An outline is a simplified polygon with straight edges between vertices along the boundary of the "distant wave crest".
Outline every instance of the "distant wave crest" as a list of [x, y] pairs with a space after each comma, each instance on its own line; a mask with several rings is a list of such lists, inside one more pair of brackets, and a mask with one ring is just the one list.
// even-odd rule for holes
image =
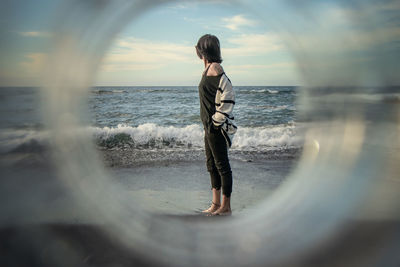
[[288, 93], [290, 93], [294, 91], [290, 89], [285, 89], [285, 88], [277, 90], [276, 90], [272, 88], [269, 89], [267, 88], [260, 89], [262, 88], [259, 89], [243, 90], [238, 91], [241, 93], [248, 94], [260, 94], [258, 93], [271, 94]]
[[127, 91], [125, 90], [116, 90], [118, 89], [112, 90], [99, 89], [97, 90], [92, 90], [91, 92], [95, 94], [112, 94], [127, 93]]

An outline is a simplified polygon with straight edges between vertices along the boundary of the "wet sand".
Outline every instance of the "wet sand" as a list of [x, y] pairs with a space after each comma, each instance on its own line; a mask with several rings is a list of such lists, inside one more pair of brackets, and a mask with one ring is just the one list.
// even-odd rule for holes
[[[201, 210], [207, 208], [211, 201], [210, 179], [206, 168], [203, 151], [190, 152], [191, 157], [184, 153], [169, 154], [167, 161], [159, 155], [156, 159], [143, 161], [128, 150], [124, 152], [105, 150], [102, 154], [106, 168], [110, 174], [109, 182], [119, 186], [119, 189], [128, 195], [132, 205], [138, 205], [152, 213], [171, 215], [195, 215]], [[91, 220], [78, 208], [80, 203], [75, 203], [74, 190], [68, 189], [58, 177], [56, 170], [51, 166], [48, 154], [27, 153], [23, 154], [15, 153], [1, 156], [0, 161], [3, 174], [0, 190], [0, 205], [3, 211], [0, 215], [0, 222], [32, 223], [55, 222], [87, 222]], [[251, 210], [259, 203], [269, 197], [285, 180], [297, 161], [296, 157], [278, 157], [274, 154], [275, 159], [258, 159], [259, 155], [238, 153], [231, 157], [231, 166], [233, 173], [233, 181], [232, 204], [233, 213], [238, 215]], [[272, 155], [263, 155], [268, 158]]]
[[[169, 162], [145, 164], [131, 168], [113, 168], [110, 170], [114, 180], [122, 185], [124, 190], [128, 190], [131, 194], [134, 202], [146, 204], [148, 210], [164, 214], [191, 214], [207, 207], [211, 202], [211, 190], [209, 174], [203, 161], [179, 162]], [[286, 178], [295, 162], [286, 160], [278, 160], [267, 162], [245, 162], [237, 160], [231, 160], [231, 166], [233, 174], [232, 207], [234, 213], [240, 213], [251, 209], [258, 203], [266, 199]]]

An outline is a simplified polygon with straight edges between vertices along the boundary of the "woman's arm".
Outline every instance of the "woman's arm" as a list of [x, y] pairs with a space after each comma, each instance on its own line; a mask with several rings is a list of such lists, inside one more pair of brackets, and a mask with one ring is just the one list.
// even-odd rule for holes
[[224, 74], [222, 74], [215, 102], [216, 106], [216, 113], [212, 116], [213, 124], [218, 127], [223, 124], [226, 120], [226, 118], [233, 119], [232, 113], [235, 103], [235, 96], [232, 85], [228, 77]]

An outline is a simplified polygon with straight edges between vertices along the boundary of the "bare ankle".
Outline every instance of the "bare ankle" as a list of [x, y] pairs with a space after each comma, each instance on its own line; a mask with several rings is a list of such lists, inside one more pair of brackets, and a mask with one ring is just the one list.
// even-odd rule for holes
[[219, 208], [220, 206], [221, 208], [221, 203], [216, 201], [212, 201], [212, 204], [211, 205]]

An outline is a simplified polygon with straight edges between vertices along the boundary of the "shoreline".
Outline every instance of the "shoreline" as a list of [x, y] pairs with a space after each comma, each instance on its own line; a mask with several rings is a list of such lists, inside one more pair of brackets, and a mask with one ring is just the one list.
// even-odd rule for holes
[[[119, 147], [111, 149], [97, 146], [97, 149], [106, 167], [120, 167], [125, 168], [141, 166], [147, 164], [157, 164], [200, 161], [206, 161], [204, 149], [190, 150], [192, 149], [161, 149], [145, 150], [126, 147]], [[256, 151], [234, 150], [229, 150], [229, 159], [245, 162], [259, 162], [279, 160], [286, 160], [290, 161], [299, 159], [302, 152], [302, 148], [299, 148], [281, 148], [264, 151]]]

